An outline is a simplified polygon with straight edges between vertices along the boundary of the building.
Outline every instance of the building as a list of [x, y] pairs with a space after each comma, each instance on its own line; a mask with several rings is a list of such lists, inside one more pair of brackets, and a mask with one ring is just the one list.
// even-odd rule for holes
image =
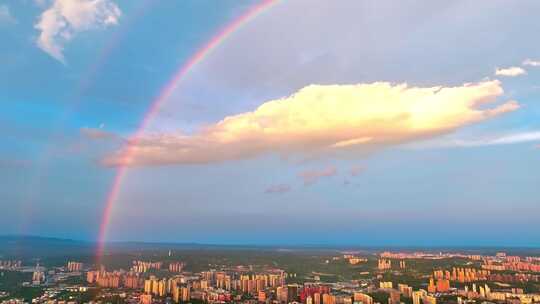
[[428, 293], [424, 290], [422, 289], [418, 291], [414, 291], [412, 294], [413, 304], [422, 304], [422, 300], [427, 294]]
[[370, 296], [366, 294], [358, 292], [355, 292], [353, 296], [353, 303], [372, 304], [373, 304], [373, 298]]
[[395, 290], [390, 290], [389, 294], [388, 303], [389, 304], [400, 304], [401, 297], [401, 293], [399, 291]]
[[437, 283], [436, 288], [437, 291], [442, 293], [447, 292], [450, 290], [450, 281], [446, 279], [440, 279], [436, 281], [438, 282]]
[[142, 294], [140, 297], [140, 303], [143, 304], [152, 304], [152, 295], [150, 294]]
[[413, 288], [405, 284], [398, 284], [398, 289], [404, 297], [410, 298], [412, 297], [413, 289]]
[[33, 272], [32, 279], [32, 284], [37, 285], [39, 285], [45, 281], [45, 273], [42, 271], [37, 270]]
[[83, 264], [79, 262], [73, 262], [71, 261], [67, 263], [67, 270], [70, 272], [80, 272], [82, 270], [83, 266]]
[[436, 304], [437, 300], [436, 297], [428, 295], [427, 295], [422, 298], [422, 300], [423, 304]]
[[379, 259], [378, 262], [378, 269], [381, 270], [386, 270], [391, 269], [391, 260], [385, 259]]
[[432, 278], [430, 278], [428, 286], [428, 292], [431, 293], [436, 293], [437, 289], [437, 285], [436, 287], [435, 283], [433, 276]]

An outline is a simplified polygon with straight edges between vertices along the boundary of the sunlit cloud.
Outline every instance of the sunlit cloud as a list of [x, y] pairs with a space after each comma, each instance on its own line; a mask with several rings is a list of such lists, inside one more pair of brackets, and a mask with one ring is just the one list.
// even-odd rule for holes
[[117, 5], [111, 0], [55, 0], [40, 16], [35, 28], [40, 31], [37, 41], [38, 47], [60, 62], [65, 63], [65, 59], [63, 53], [65, 43], [71, 40], [77, 33], [98, 28], [106, 27], [117, 24], [122, 12]]
[[310, 185], [316, 183], [320, 178], [335, 176], [338, 172], [338, 171], [334, 166], [330, 166], [322, 169], [309, 170], [305, 171], [299, 173], [298, 176], [303, 179], [304, 185]]
[[540, 60], [537, 60], [527, 59], [525, 60], [524, 60], [522, 64], [525, 66], [529, 66], [538, 67], [540, 66]]
[[353, 166], [355, 167], [351, 168], [349, 172], [351, 176], [357, 176], [361, 174], [364, 170], [365, 169], [361, 166]]
[[464, 126], [486, 120], [519, 109], [519, 103], [511, 101], [489, 107], [503, 92], [500, 81], [492, 80], [452, 87], [411, 87], [405, 84], [394, 84], [383, 82], [352, 85], [311, 85], [288, 97], [266, 102], [253, 111], [227, 117], [193, 134], [169, 133], [143, 135], [132, 141], [123, 149], [105, 159], [104, 163], [109, 166], [124, 165], [130, 166], [180, 164], [198, 164], [250, 158], [269, 153], [307, 157], [320, 154], [348, 151], [356, 155], [386, 147], [431, 138], [454, 131]]
[[270, 194], [277, 194], [289, 192], [291, 190], [291, 186], [286, 184], [280, 184], [278, 185], [273, 185], [268, 187], [265, 191], [265, 193]]
[[514, 77], [527, 74], [526, 70], [520, 67], [509, 67], [507, 68], [497, 68], [495, 71], [495, 75], [499, 76]]

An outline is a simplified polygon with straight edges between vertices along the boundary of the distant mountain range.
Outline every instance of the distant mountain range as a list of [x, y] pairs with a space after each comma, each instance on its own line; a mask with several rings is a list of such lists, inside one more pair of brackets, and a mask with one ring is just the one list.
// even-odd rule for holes
[[[108, 252], [120, 253], [132, 251], [167, 250], [171, 249], [176, 250], [267, 250], [294, 251], [329, 251], [348, 250], [361, 251], [367, 253], [379, 252], [384, 250], [395, 251], [464, 252], [482, 254], [493, 254], [498, 251], [506, 251], [511, 254], [528, 255], [540, 255], [540, 248], [514, 248], [494, 247], [448, 246], [426, 247], [412, 246], [408, 247], [360, 246], [345, 245], [341, 246], [323, 245], [298, 245], [294, 246], [288, 245], [229, 245], [186, 243], [158, 242], [109, 242], [106, 246]], [[97, 247], [95, 242], [50, 237], [9, 235], [0, 237], [0, 259], [15, 257], [22, 258], [66, 256], [83, 255], [90, 256], [94, 255]]]
[[34, 236], [0, 236], [0, 257], [4, 258], [11, 257], [26, 258], [40, 256], [59, 256], [77, 254], [81, 254], [85, 255], [90, 254], [95, 248], [95, 244], [93, 243], [75, 240], [55, 238]]

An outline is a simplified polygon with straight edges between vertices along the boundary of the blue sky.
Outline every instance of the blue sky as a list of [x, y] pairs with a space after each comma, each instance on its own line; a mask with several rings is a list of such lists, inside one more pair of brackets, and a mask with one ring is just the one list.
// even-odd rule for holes
[[342, 1], [339, 6], [327, 1], [280, 1], [235, 30], [184, 77], [141, 133], [128, 160], [122, 158], [127, 139], [135, 133], [156, 97], [185, 63], [216, 34], [260, 1], [180, 1], [66, 0], [16, 1], [0, 1], [0, 136], [0, 221], [5, 224], [2, 233], [45, 235], [96, 240], [103, 211], [119, 164], [129, 168], [116, 198], [107, 235], [109, 240], [134, 240], [224, 243], [399, 245], [493, 245], [538, 246], [540, 163], [540, 45], [535, 38], [540, 28], [536, 14], [540, 5], [537, 1], [454, 1], [448, 4], [412, 1]]

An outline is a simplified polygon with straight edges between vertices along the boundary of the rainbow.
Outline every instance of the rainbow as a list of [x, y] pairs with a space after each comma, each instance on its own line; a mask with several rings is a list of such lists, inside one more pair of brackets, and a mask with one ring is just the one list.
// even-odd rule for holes
[[[272, 7], [281, 0], [263, 0], [253, 6], [240, 16], [228, 24], [220, 30], [205, 44], [180, 67], [171, 79], [164, 87], [152, 102], [150, 107], [136, 131], [127, 143], [129, 143], [123, 154], [123, 159], [129, 159], [133, 154], [133, 143], [136, 143], [152, 119], [166, 100], [169, 98], [181, 80], [201, 62], [206, 58], [235, 32], [255, 18]], [[103, 256], [107, 232], [113, 207], [118, 197], [123, 180], [127, 174], [128, 167], [121, 164], [117, 169], [111, 188], [107, 196], [104, 210], [98, 236], [97, 256], [98, 260]]]

